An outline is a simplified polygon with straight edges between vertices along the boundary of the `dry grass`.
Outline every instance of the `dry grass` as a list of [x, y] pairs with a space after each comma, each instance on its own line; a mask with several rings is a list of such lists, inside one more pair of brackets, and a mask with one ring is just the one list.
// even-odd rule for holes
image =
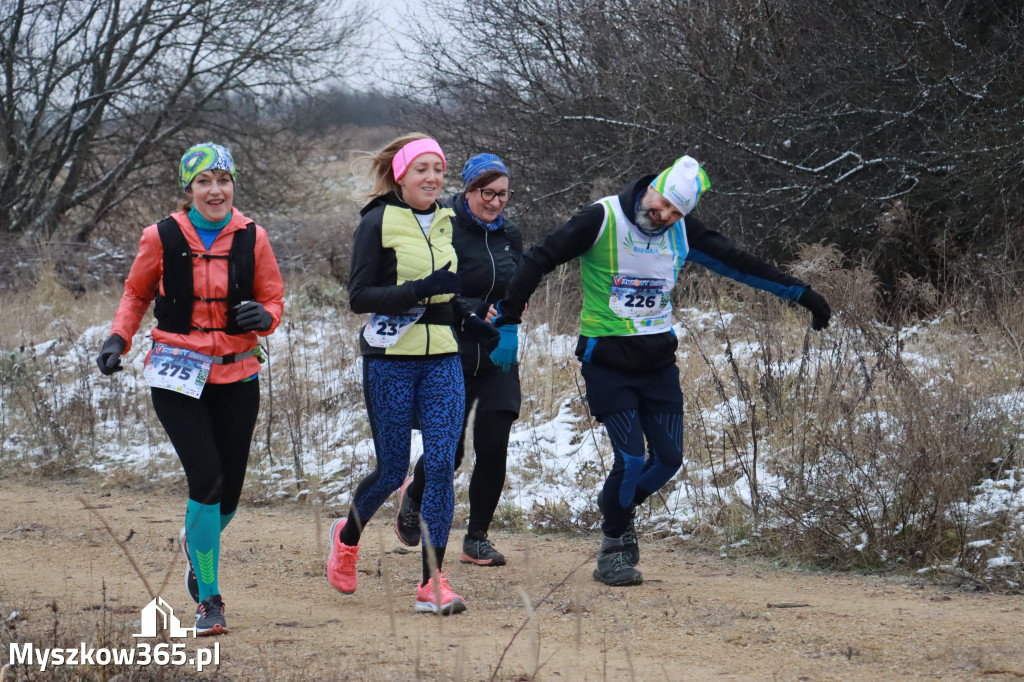
[[[1020, 503], [1013, 506], [1024, 476], [1019, 460], [1022, 356], [1018, 344], [1024, 320], [1008, 288], [984, 307], [967, 299], [932, 300], [938, 314], [932, 321], [895, 329], [881, 323], [874, 281], [864, 269], [843, 267], [835, 251], [815, 246], [793, 267], [825, 293], [838, 313], [824, 335], [807, 330], [804, 310], [712, 277], [688, 274], [677, 291], [680, 371], [686, 404], [685, 454], [688, 468], [645, 506], [639, 522], [661, 533], [688, 533], [713, 545], [743, 543], [740, 549], [839, 567], [937, 567], [968, 579], [1020, 579], [1018, 566], [990, 568], [988, 561], [998, 556], [1024, 559]], [[29, 466], [50, 477], [107, 464], [109, 485], [180, 482], [179, 466], [152, 412], [136, 359], [112, 379], [101, 378], [92, 364], [119, 292], [111, 290], [73, 298], [44, 273], [35, 288], [7, 296], [0, 337], [0, 460], [14, 468]], [[363, 404], [356, 334], [361, 322], [347, 310], [345, 290], [329, 277], [293, 272], [285, 324], [268, 340], [273, 361], [261, 375], [264, 395], [244, 500], [253, 505], [277, 499], [317, 502], [342, 511], [355, 482], [371, 469], [372, 449]], [[590, 501], [611, 463], [611, 451], [602, 429], [589, 418], [577, 361], [571, 356], [576, 337], [558, 334], [576, 328], [579, 307], [575, 276], [570, 266], [549, 278], [524, 319], [521, 351], [524, 403], [516, 431], [521, 437], [509, 465], [509, 491], [497, 513], [496, 526], [542, 530], [591, 530], [599, 520]], [[522, 489], [548, 486], [572, 492], [525, 506], [514, 503]], [[549, 427], [556, 418], [575, 425], [571, 441], [556, 447]], [[468, 463], [456, 477], [460, 503], [465, 503]], [[983, 486], [1003, 504], [973, 504]]]
[[[118, 597], [108, 596], [105, 581], [98, 596], [79, 602], [53, 599], [43, 606], [12, 602], [6, 590], [0, 590], [0, 635], [11, 645], [31, 644], [35, 649], [134, 649], [141, 643], [133, 633], [139, 626], [139, 608], [120, 603]], [[547, 611], [558, 608], [553, 602], [557, 593], [566, 591], [592, 563], [595, 555], [585, 556], [532, 600], [527, 589], [535, 588], [528, 555], [521, 569], [528, 578], [513, 594], [502, 592], [489, 595], [492, 600], [507, 600], [509, 609], [523, 609], [523, 618], [516, 629], [498, 633], [495, 658], [487, 667], [491, 679], [537, 679], [545, 661], [540, 659], [542, 607]], [[237, 679], [223, 674], [216, 665], [201, 674], [186, 672], [186, 668], [160, 665], [79, 663], [54, 665], [41, 669], [39, 660], [16, 664], [13, 658], [0, 672], [0, 681], [73, 680], [105, 682], [146, 680]], [[144, 562], [116, 533], [101, 507], [91, 507], [85, 496], [76, 497], [91, 516], [104, 543], [115, 545], [116, 561], [131, 566], [133, 575], [144, 587], [145, 600], [167, 592], [171, 576], [178, 577], [182, 566], [179, 546], [168, 547], [165, 567], [154, 573], [152, 557]], [[390, 534], [385, 524], [378, 524], [364, 538], [363, 545], [377, 545], [377, 574], [383, 581], [384, 595], [380, 610], [388, 614], [390, 637], [400, 637], [395, 614], [400, 611], [391, 581], [395, 572], [390, 565]], [[466, 677], [465, 653], [454, 644], [451, 651], [417, 651], [414, 679], [478, 679]], [[393, 652], [383, 649], [380, 653], [380, 672], [356, 668], [349, 673], [342, 664], [328, 677], [316, 675], [316, 679], [347, 680], [395, 679], [390, 668], [408, 666], [408, 662], [395, 661]], [[304, 681], [310, 677], [290, 660], [283, 663], [269, 658], [256, 666], [268, 679]], [[520, 636], [526, 638], [532, 655], [532, 672], [518, 673], [515, 665], [504, 660]], [[309, 565], [303, 575], [323, 579], [323, 562], [319, 560]], [[443, 641], [449, 620], [439, 613], [434, 625]], [[160, 630], [151, 645], [169, 642], [166, 631]], [[582, 608], [577, 610], [577, 630], [582, 631]], [[37, 530], [18, 526], [13, 532], [33, 533]], [[193, 644], [211, 645], [213, 640], [199, 640]], [[419, 554], [415, 550], [401, 550], [401, 554]], [[579, 585], [573, 593], [579, 600]]]
[[[1008, 530], [982, 509], [968, 507], [978, 485], [994, 471], [1017, 471], [1013, 457], [1019, 437], [1020, 361], [999, 336], [977, 334], [976, 315], [945, 314], [936, 324], [909, 330], [890, 329], [878, 323], [872, 279], [865, 271], [828, 267], [837, 260], [819, 249], [803, 262], [840, 314], [828, 334], [794, 337], [790, 313], [764, 297], [749, 303], [746, 314], [730, 318], [720, 311], [710, 329], [686, 328], [696, 352], [683, 363], [690, 425], [686, 449], [706, 478], [689, 482], [705, 506], [700, 521], [718, 527], [731, 540], [755, 537], [761, 549], [845, 567], [901, 564], [918, 567], [945, 563], [970, 573], [981, 574], [985, 557], [970, 557], [969, 542], [992, 538], [993, 526]], [[995, 544], [1020, 560], [1022, 547], [1019, 533], [1000, 536]], [[750, 491], [739, 511], [733, 489], [738, 480]]]

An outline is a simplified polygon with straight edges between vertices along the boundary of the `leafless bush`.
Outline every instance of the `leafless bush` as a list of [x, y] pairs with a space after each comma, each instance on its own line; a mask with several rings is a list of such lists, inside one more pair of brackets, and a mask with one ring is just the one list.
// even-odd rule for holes
[[[874, 279], [864, 270], [824, 270], [815, 279], [841, 312], [831, 331], [822, 336], [809, 334], [797, 344], [780, 320], [776, 301], [752, 301], [747, 320], [719, 321], [711, 334], [690, 329], [708, 380], [689, 393], [692, 433], [690, 453], [712, 474], [704, 489], [718, 492], [706, 501], [723, 509], [736, 503], [731, 488], [741, 479], [749, 489], [750, 511], [733, 520], [737, 536], [761, 535], [773, 549], [844, 565], [886, 565], [896, 561], [916, 566], [965, 561], [967, 545], [985, 524], [968, 507], [978, 485], [1011, 454], [1019, 431], [1011, 414], [998, 404], [996, 396], [1015, 387], [999, 380], [991, 364], [977, 358], [980, 349], [963, 346], [970, 333], [950, 328], [952, 341], [937, 357], [923, 358], [907, 351], [912, 341], [876, 322]], [[820, 253], [800, 267], [809, 268], [822, 261]], [[738, 362], [736, 348], [753, 354]], [[722, 416], [720, 423], [708, 424], [708, 414]], [[708, 349], [712, 339], [724, 352]]]
[[[173, 187], [173, 170], [183, 150], [205, 137], [229, 142], [242, 165], [279, 173], [290, 166], [276, 155], [267, 155], [268, 134], [280, 132], [283, 122], [274, 107], [287, 94], [304, 90], [351, 67], [359, 48], [356, 39], [367, 19], [364, 9], [344, 7], [339, 2], [206, 0], [108, 3], [102, 0], [63, 0], [45, 3], [11, 0], [0, 10], [0, 60], [6, 77], [0, 95], [0, 231], [47, 242], [58, 233], [79, 242], [86, 241], [103, 218], [134, 201], [141, 214], [157, 218], [144, 208], [154, 200], [153, 187]], [[263, 162], [264, 156], [274, 160], [272, 169]]]
[[[1022, 321], [1011, 287], [999, 288], [999, 269], [985, 274], [990, 289], [983, 297], [970, 290], [959, 303], [909, 279], [904, 288], [936, 310], [935, 318], [911, 326], [889, 327], [879, 321], [877, 281], [868, 267], [846, 267], [836, 249], [815, 244], [790, 268], [825, 293], [838, 311], [831, 327], [821, 335], [807, 330], [805, 310], [712, 276], [689, 272], [675, 295], [680, 336], [679, 362], [686, 406], [684, 442], [687, 469], [640, 510], [644, 535], [687, 535], [704, 542], [748, 542], [760, 552], [841, 566], [948, 566], [961, 575], [1019, 581], [1024, 549], [1019, 498], [1024, 482], [1019, 449], [1024, 392], [1020, 378], [1024, 364], [1015, 341]], [[271, 363], [261, 372], [262, 402], [245, 494], [248, 504], [284, 499], [328, 504], [340, 514], [356, 481], [373, 466], [372, 440], [365, 417], [356, 336], [361, 321], [347, 311], [344, 289], [329, 278], [312, 278], [290, 285], [286, 324], [269, 339]], [[0, 365], [0, 456], [7, 468], [40, 467], [47, 476], [80, 469], [118, 470], [115, 483], [137, 484], [122, 474], [146, 459], [143, 475], [155, 481], [181, 481], [180, 468], [152, 411], [139, 372], [145, 342], [140, 336], [123, 372], [106, 379], [94, 371], [93, 358], [106, 330], [98, 326], [81, 333], [74, 305], [62, 303], [53, 315], [63, 321], [39, 327], [37, 343], [4, 347]], [[590, 531], [600, 522], [592, 500], [611, 462], [605, 431], [589, 417], [573, 349], [578, 305], [571, 271], [552, 277], [546, 298], [539, 296], [523, 319], [521, 352], [524, 399], [510, 454], [508, 488], [498, 520], [521, 529]], [[141, 449], [148, 455], [126, 463], [122, 453]]]
[[741, 243], [781, 260], [790, 259], [797, 244], [827, 240], [856, 260], [867, 257], [887, 299], [904, 272], [943, 291], [958, 261], [980, 252], [991, 258], [1012, 247], [1007, 228], [1021, 223], [1024, 83], [1021, 66], [1024, 7], [1010, 2], [887, 3], [851, 0], [836, 3], [716, 1], [637, 3], [626, 0], [526, 0], [498, 5], [480, 0], [435, 2], [445, 26], [458, 26], [459, 40], [424, 35], [424, 64], [409, 87], [431, 97], [423, 126], [442, 134], [455, 155], [487, 150], [502, 154], [516, 175], [518, 208], [529, 239], [546, 232], [578, 206], [619, 185], [643, 173], [656, 172], [685, 151], [706, 165], [714, 192], [700, 209], [702, 216]]

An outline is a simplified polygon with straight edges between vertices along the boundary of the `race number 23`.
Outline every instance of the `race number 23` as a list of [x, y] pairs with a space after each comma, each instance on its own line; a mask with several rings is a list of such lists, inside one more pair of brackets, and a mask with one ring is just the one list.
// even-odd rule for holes
[[401, 314], [386, 315], [382, 314], [372, 314], [363, 329], [363, 336], [369, 345], [378, 348], [386, 348], [395, 346], [401, 337], [420, 319], [426, 310], [425, 306], [417, 306]]
[[377, 330], [377, 334], [381, 336], [393, 336], [398, 335], [399, 325], [392, 321], [388, 320], [377, 320], [378, 327]]

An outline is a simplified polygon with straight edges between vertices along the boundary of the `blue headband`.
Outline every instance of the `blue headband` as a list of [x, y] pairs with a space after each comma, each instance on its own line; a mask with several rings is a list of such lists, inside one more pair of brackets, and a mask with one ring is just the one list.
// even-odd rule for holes
[[496, 171], [510, 177], [508, 170], [500, 158], [494, 154], [484, 153], [472, 157], [466, 161], [461, 176], [465, 187], [484, 174], [491, 171]]

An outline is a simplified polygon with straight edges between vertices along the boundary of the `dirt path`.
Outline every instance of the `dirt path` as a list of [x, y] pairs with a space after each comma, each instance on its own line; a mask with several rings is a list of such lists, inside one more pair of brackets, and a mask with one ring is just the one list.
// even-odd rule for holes
[[[613, 589], [591, 579], [594, 538], [498, 533], [493, 538], [510, 559], [504, 568], [481, 568], [457, 564], [459, 533], [452, 532], [450, 582], [469, 604], [467, 613], [444, 619], [412, 612], [420, 557], [398, 544], [389, 525], [390, 509], [386, 507], [364, 535], [358, 592], [348, 597], [333, 591], [324, 577], [326, 523], [319, 534], [310, 508], [285, 505], [241, 510], [224, 537], [220, 586], [225, 596], [230, 634], [219, 638], [222, 679], [334, 680], [489, 679], [501, 659], [496, 679], [513, 680], [544, 680], [793, 680], [966, 679], [1007, 680], [1024, 678], [1024, 598], [967, 594], [867, 577], [789, 572], [719, 559], [671, 541], [641, 542], [644, 586]], [[123, 541], [155, 591], [173, 561], [170, 583], [160, 593], [189, 626], [194, 609], [181, 580], [183, 564], [175, 544], [185, 500], [174, 496], [74, 484], [7, 481], [0, 490], [0, 609], [23, 612], [16, 625], [19, 636], [40, 646], [52, 640], [54, 616], [47, 603], [58, 603], [60, 625], [72, 640], [96, 642], [104, 591], [123, 645], [134, 645], [142, 607], [152, 598], [100, 521], [76, 499], [84, 495]], [[5, 637], [2, 664], [7, 662], [10, 634], [0, 626]], [[209, 646], [212, 638], [189, 640], [188, 647]], [[536, 609], [531, 623], [520, 631], [529, 611], [526, 600]]]

